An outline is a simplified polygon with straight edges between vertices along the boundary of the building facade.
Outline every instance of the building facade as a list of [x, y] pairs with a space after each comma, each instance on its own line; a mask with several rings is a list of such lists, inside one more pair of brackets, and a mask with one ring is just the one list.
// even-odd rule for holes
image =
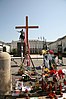
[[43, 41], [35, 40], [29, 40], [30, 52], [33, 53], [37, 53], [38, 54], [43, 48]]
[[[44, 46], [46, 46], [46, 43], [40, 40], [29, 40], [29, 48], [30, 48], [30, 52], [31, 54], [37, 54], [40, 53], [41, 50], [43, 49]], [[21, 46], [21, 44], [19, 44], [20, 43], [20, 41], [13, 41], [11, 42], [11, 52], [14, 49], [20, 50], [20, 47], [19, 46]], [[18, 46], [18, 45], [20, 45]]]
[[[39, 53], [43, 49], [43, 46], [45, 46], [46, 45], [49, 46], [49, 49], [54, 50], [55, 53], [57, 53], [58, 52], [58, 48], [60, 46], [62, 47], [62, 53], [65, 53], [66, 52], [66, 36], [63, 37], [58, 39], [56, 41], [53, 42], [46, 42], [46, 44], [45, 44], [45, 42], [41, 41], [41, 40], [29, 40], [29, 46], [30, 46], [30, 53]], [[17, 49], [17, 42], [19, 42], [19, 41], [13, 41], [11, 42], [11, 51], [13, 48], [16, 48]], [[45, 44], [45, 45], [44, 44]]]
[[4, 42], [0, 41], [0, 51], [4, 51], [10, 53], [11, 47], [10, 45]]
[[65, 36], [61, 38], [60, 38], [53, 42], [49, 43], [49, 48], [53, 50], [54, 50], [55, 53], [59, 52], [58, 51], [59, 45], [62, 49], [62, 53], [65, 53], [66, 51], [65, 52], [66, 48], [66, 36]]

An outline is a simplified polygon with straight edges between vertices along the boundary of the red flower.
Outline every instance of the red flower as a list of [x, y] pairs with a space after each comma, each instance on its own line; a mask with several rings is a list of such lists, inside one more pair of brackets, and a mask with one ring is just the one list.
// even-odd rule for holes
[[51, 75], [56, 73], [56, 70], [50, 70], [50, 73]]

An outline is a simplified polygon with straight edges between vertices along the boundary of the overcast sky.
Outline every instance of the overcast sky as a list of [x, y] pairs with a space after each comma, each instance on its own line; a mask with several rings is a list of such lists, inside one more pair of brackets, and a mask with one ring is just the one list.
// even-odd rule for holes
[[17, 31], [19, 30], [20, 32], [20, 29], [15, 29], [15, 25], [16, 26], [22, 25], [21, 26], [25, 25], [26, 21], [26, 16], [28, 16], [28, 24], [32, 26], [33, 25], [39, 26], [39, 28], [37, 29], [29, 29], [29, 40], [32, 39], [30, 40], [35, 39], [33, 40], [43, 37], [48, 41], [54, 41], [61, 37], [65, 36], [66, 34], [66, 0], [0, 0], [0, 41], [9, 42], [11, 42], [13, 40], [18, 40], [19, 38], [19, 33]]

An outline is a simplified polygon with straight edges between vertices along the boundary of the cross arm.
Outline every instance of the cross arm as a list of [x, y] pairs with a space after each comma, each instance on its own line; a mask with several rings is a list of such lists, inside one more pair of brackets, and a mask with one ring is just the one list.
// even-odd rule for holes
[[[26, 28], [26, 26], [17, 26], [14, 28], [19, 29]], [[28, 26], [28, 28], [39, 28], [39, 26]]]

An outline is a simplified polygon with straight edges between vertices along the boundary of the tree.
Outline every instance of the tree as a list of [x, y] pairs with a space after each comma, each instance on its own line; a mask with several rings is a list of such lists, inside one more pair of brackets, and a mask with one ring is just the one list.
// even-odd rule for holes
[[11, 53], [15, 56], [17, 56], [17, 49], [15, 48], [13, 48]]

